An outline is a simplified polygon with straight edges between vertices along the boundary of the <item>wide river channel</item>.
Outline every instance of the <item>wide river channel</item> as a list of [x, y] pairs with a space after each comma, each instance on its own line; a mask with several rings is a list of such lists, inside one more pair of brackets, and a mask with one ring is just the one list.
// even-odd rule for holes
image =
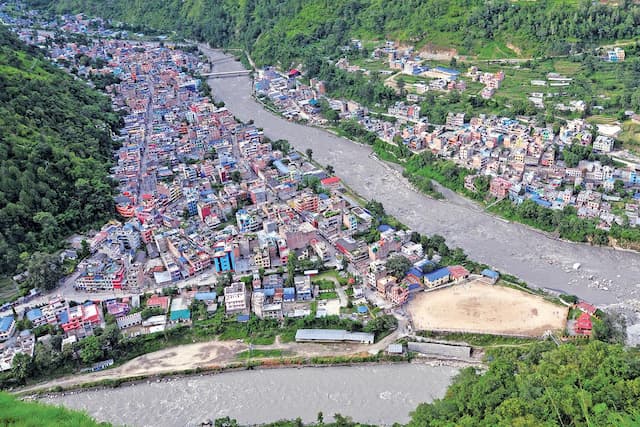
[[107, 421], [116, 425], [160, 427], [194, 426], [206, 420], [229, 416], [244, 424], [257, 424], [301, 417], [304, 422], [315, 422], [318, 412], [323, 412], [326, 421], [336, 413], [352, 417], [355, 421], [385, 425], [408, 421], [410, 412], [419, 404], [443, 397], [457, 369], [452, 367], [417, 364], [394, 365], [367, 365], [348, 367], [295, 368], [242, 371], [211, 375], [179, 378], [167, 381], [140, 383], [113, 389], [96, 390], [45, 398], [45, 402], [85, 410], [99, 421]]
[[[559, 241], [528, 227], [497, 218], [487, 213], [477, 205], [445, 189], [446, 200], [441, 201], [432, 199], [411, 189], [399, 173], [372, 156], [370, 148], [333, 135], [321, 129], [291, 122], [267, 111], [252, 96], [252, 86], [249, 76], [208, 79], [215, 99], [224, 101], [227, 107], [241, 120], [253, 120], [272, 139], [286, 138], [301, 153], [310, 147], [313, 151], [313, 158], [324, 165], [331, 164], [339, 176], [364, 198], [382, 201], [385, 209], [413, 229], [423, 233], [444, 235], [451, 247], [462, 247], [471, 258], [517, 276], [535, 286], [575, 294], [596, 304], [605, 305], [640, 297], [640, 255], [637, 253]], [[201, 50], [205, 52], [214, 64], [214, 72], [235, 71], [245, 69], [239, 62], [231, 60], [221, 52], [201, 46]], [[572, 268], [577, 262], [581, 265], [577, 271]]]

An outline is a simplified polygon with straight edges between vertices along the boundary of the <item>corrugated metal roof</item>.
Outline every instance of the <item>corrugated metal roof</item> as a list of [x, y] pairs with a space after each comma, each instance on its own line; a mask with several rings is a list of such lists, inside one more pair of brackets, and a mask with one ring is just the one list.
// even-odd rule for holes
[[296, 341], [343, 341], [367, 343], [374, 343], [374, 334], [361, 332], [351, 332], [344, 330], [322, 329], [298, 329], [296, 333]]

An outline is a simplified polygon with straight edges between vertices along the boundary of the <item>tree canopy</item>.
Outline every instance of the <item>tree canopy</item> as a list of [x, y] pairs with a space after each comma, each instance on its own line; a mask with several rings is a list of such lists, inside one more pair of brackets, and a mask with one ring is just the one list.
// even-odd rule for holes
[[19, 264], [35, 251], [50, 252], [60, 248], [62, 239], [73, 232], [104, 222], [113, 212], [112, 184], [108, 177], [114, 146], [110, 131], [119, 127], [119, 117], [113, 112], [108, 98], [50, 64], [35, 48], [26, 46], [4, 27], [0, 26], [0, 275], [13, 273]]

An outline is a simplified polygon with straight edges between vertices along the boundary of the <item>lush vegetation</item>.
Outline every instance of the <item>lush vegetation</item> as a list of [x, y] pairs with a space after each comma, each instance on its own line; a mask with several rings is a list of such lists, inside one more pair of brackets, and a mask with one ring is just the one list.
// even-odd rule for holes
[[63, 408], [46, 405], [38, 402], [27, 402], [21, 401], [9, 394], [5, 393], [0, 393], [0, 425], [16, 427], [37, 427], [48, 426], [71, 427], [107, 427], [111, 424], [96, 422], [86, 415], [80, 412], [71, 411]]
[[[85, 83], [52, 66], [35, 48], [27, 47], [5, 28], [0, 26], [0, 276], [14, 273], [18, 266], [29, 268], [29, 258], [36, 252], [51, 252], [61, 247], [61, 240], [71, 233], [105, 221], [113, 212], [112, 186], [107, 176], [114, 146], [109, 132], [119, 124], [119, 117], [111, 111], [109, 99], [88, 87]], [[32, 285], [48, 285], [48, 281]]]
[[458, 376], [444, 398], [431, 404], [422, 404], [414, 412], [409, 426], [493, 425], [497, 426], [606, 425], [638, 425], [640, 418], [637, 403], [640, 399], [640, 357], [635, 350], [626, 350], [618, 345], [610, 345], [597, 341], [593, 341], [586, 345], [563, 345], [555, 349], [552, 343], [538, 343], [532, 346], [495, 349], [491, 351], [489, 368], [483, 375], [472, 368], [465, 368]]

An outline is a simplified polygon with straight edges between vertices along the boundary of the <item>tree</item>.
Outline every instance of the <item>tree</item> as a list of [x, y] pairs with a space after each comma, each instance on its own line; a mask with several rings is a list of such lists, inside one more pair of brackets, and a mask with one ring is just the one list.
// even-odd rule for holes
[[389, 273], [394, 276], [398, 278], [404, 277], [405, 273], [410, 269], [412, 265], [410, 261], [405, 257], [401, 255], [395, 255], [387, 260], [386, 264], [386, 268]]
[[80, 352], [80, 356], [83, 363], [87, 364], [97, 362], [103, 358], [103, 350], [100, 341], [95, 335], [84, 338], [80, 343], [81, 347]]
[[313, 150], [311, 148], [307, 148], [305, 151], [307, 157], [311, 162], [313, 154]]
[[242, 179], [240, 171], [236, 170], [234, 170], [231, 174], [231, 179], [236, 183], [240, 183]]
[[293, 287], [294, 283], [295, 273], [298, 261], [294, 251], [291, 251], [288, 256], [287, 263], [287, 274], [286, 287]]
[[27, 269], [28, 273], [28, 276], [24, 283], [30, 288], [40, 288], [50, 290], [58, 286], [58, 282], [63, 276], [62, 267], [58, 255], [35, 252], [29, 260]]
[[334, 167], [332, 165], [328, 164], [325, 168], [327, 172], [329, 175], [333, 175], [335, 171], [334, 172]]
[[31, 357], [29, 355], [20, 352], [15, 355], [13, 359], [12, 364], [11, 372], [13, 377], [20, 383], [24, 383], [27, 378], [31, 375], [33, 368]]
[[86, 239], [82, 239], [81, 243], [81, 247], [78, 253], [79, 259], [83, 259], [87, 258], [90, 254], [90, 246]]

